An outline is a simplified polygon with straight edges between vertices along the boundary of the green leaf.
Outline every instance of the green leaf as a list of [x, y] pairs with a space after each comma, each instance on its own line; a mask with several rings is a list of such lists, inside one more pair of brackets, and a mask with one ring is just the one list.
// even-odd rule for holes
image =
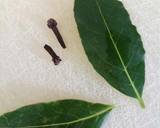
[[60, 101], [48, 103], [43, 103], [27, 106], [19, 109], [13, 112], [8, 113], [1, 116], [0, 119], [0, 128], [100, 128], [101, 125], [104, 119], [112, 109], [114, 107], [110, 105], [96, 104], [78, 100], [62, 100]]
[[117, 0], [75, 0], [75, 9], [74, 7], [76, 21], [80, 35], [84, 48], [89, 60], [92, 64], [96, 71], [108, 81], [113, 87], [121, 92], [126, 95], [135, 98], [137, 98], [141, 106], [144, 107], [144, 103], [142, 97], [145, 75], [145, 69], [144, 58], [145, 50], [144, 50], [141, 38], [137, 31], [135, 26], [132, 24], [128, 13], [121, 2]]

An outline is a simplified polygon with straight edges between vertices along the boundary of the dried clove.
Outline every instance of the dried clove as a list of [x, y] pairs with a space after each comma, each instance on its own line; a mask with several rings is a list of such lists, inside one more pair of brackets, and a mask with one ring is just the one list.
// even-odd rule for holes
[[49, 45], [45, 44], [44, 49], [52, 56], [52, 60], [56, 66], [57, 65], [59, 64], [61, 60], [59, 56], [57, 56], [57, 55]]
[[47, 22], [48, 27], [53, 30], [53, 31], [57, 38], [60, 44], [63, 48], [66, 48], [66, 46], [62, 37], [57, 27], [57, 23], [56, 20], [55, 20], [51, 18], [51, 20], [50, 18]]

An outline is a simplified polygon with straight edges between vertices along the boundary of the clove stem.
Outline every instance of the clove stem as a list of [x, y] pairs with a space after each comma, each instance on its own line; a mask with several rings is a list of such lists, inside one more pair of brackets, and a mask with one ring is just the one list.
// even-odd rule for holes
[[50, 30], [51, 28], [57, 38], [60, 44], [63, 48], [66, 48], [66, 46], [62, 37], [57, 27], [57, 23], [56, 20], [55, 20], [51, 18], [51, 20], [50, 18], [47, 22], [48, 28], [49, 26]]
[[59, 64], [61, 60], [59, 56], [57, 56], [57, 55], [49, 45], [45, 44], [44, 49], [51, 55], [52, 59], [52, 60], [56, 66], [57, 65]]

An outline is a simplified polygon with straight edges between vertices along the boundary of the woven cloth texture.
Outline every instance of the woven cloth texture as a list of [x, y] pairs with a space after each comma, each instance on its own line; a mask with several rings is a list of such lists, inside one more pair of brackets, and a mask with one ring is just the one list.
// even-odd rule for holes
[[[160, 0], [121, 0], [129, 13], [133, 24], [137, 26], [137, 30], [141, 34], [146, 52], [145, 60], [146, 62], [146, 79], [143, 96], [146, 108], [142, 110], [136, 100], [123, 95], [111, 87], [93, 68], [86, 56], [83, 48], [80, 39], [74, 18], [73, 8], [74, 4], [74, 0], [0, 0], [0, 114], [11, 111], [23, 106], [35, 103], [53, 101], [61, 99], [80, 99], [93, 102], [97, 102], [107, 104], [114, 104], [117, 106], [111, 113], [104, 123], [103, 128], [160, 128], [160, 92], [159, 94], [160, 86]], [[47, 28], [46, 21], [52, 17], [57, 20], [59, 29], [67, 45], [67, 49], [62, 49], [52, 31]], [[50, 45], [62, 59], [61, 65], [55, 66], [51, 60], [51, 58], [43, 48], [45, 43]]]

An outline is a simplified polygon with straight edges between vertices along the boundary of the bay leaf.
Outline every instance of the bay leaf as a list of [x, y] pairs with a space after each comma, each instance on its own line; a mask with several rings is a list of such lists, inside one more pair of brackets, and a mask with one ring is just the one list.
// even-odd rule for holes
[[75, 14], [75, 18], [84, 48], [89, 60], [92, 64], [96, 71], [107, 80], [110, 85], [121, 92], [126, 95], [137, 99], [142, 107], [145, 107], [144, 102], [142, 98], [142, 94], [144, 85], [145, 77], [145, 66], [144, 57], [145, 51], [143, 47], [143, 43], [139, 34], [136, 28], [131, 21], [128, 13], [121, 2], [117, 0], [75, 0], [75, 5], [74, 10]]
[[77, 100], [62, 100], [60, 101], [53, 102], [47, 103], [42, 103], [23, 107], [19, 109], [12, 112], [7, 113], [1, 116], [0, 117], [0, 128], [100, 128], [101, 125], [104, 119], [112, 109], [114, 107], [110, 105], [106, 105], [95, 103], [90, 103], [85, 101]]

